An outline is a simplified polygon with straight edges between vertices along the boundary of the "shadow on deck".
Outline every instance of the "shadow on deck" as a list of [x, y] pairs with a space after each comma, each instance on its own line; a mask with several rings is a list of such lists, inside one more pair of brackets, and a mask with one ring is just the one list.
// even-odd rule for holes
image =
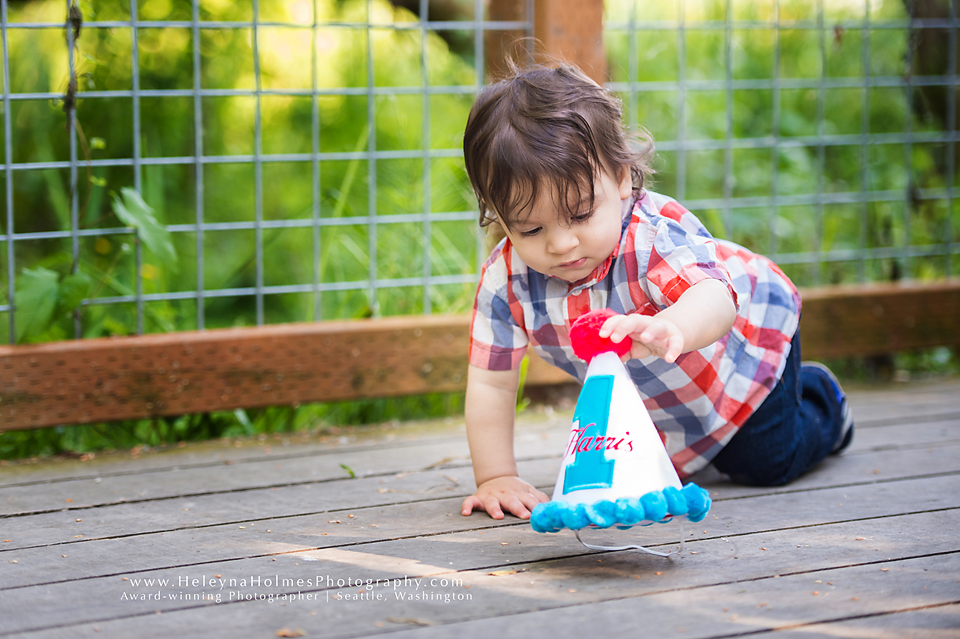
[[[0, 468], [0, 637], [265, 636], [347, 637], [396, 632], [431, 636], [569, 636], [590, 629], [656, 637], [815, 636], [869, 637], [958, 636], [960, 621], [960, 379], [866, 389], [850, 393], [858, 425], [853, 447], [789, 486], [773, 489], [744, 488], [726, 483], [708, 471], [694, 479], [713, 493], [714, 507], [701, 524], [676, 523], [624, 532], [594, 532], [593, 541], [669, 547], [685, 536], [686, 552], [666, 560], [634, 552], [587, 552], [569, 532], [552, 535], [535, 534], [526, 521], [459, 516], [459, 502], [474, 487], [461, 420], [358, 430], [338, 438], [205, 443], [146, 455], [99, 456], [92, 462], [54, 461]], [[550, 492], [569, 430], [569, 412], [523, 414], [516, 441], [522, 476]]]

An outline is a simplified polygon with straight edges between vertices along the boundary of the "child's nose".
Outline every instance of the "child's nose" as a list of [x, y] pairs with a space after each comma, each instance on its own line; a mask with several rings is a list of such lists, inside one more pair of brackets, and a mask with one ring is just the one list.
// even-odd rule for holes
[[553, 253], [559, 255], [563, 255], [568, 253], [579, 245], [579, 240], [575, 231], [571, 229], [561, 227], [553, 230], [548, 240], [548, 250]]

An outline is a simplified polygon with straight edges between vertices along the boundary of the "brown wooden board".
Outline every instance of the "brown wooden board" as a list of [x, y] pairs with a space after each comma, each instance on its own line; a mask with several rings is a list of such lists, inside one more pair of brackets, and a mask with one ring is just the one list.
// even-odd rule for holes
[[[483, 35], [486, 75], [487, 81], [499, 80], [511, 74], [508, 60], [520, 66], [528, 63], [527, 44], [528, 31], [523, 29], [499, 30], [485, 29]], [[527, 0], [488, 0], [489, 20], [503, 22], [527, 21]]]
[[[466, 379], [469, 317], [424, 316], [362, 321], [296, 324], [64, 342], [0, 348], [0, 428], [16, 429], [255, 407], [464, 390]], [[803, 353], [808, 358], [887, 352], [932, 345], [960, 343], [960, 282], [952, 280], [943, 283], [909, 286], [881, 286], [805, 291], [802, 325]], [[570, 377], [533, 356], [525, 383], [534, 386], [570, 382]]]
[[[303, 402], [330, 401], [464, 390], [469, 317], [424, 316], [367, 321], [294, 324], [50, 343], [32, 346], [0, 346], [0, 422], [4, 429], [30, 428], [60, 424], [114, 420], [273, 405], [295, 405]], [[527, 373], [529, 384], [568, 382], [570, 377], [538, 360]]]
[[919, 285], [904, 285], [890, 284], [852, 287], [846, 286], [802, 290], [803, 305], [801, 332], [804, 357], [821, 358], [888, 353], [938, 345], [960, 345], [960, 285], [955, 279], [943, 282]]
[[75, 423], [227, 409], [241, 406], [278, 405], [434, 391], [461, 390], [465, 373], [466, 331], [463, 317], [423, 317], [414, 322], [408, 318], [366, 322], [339, 322], [285, 325], [88, 340], [0, 348], [0, 416], [6, 428], [23, 428], [60, 423]]

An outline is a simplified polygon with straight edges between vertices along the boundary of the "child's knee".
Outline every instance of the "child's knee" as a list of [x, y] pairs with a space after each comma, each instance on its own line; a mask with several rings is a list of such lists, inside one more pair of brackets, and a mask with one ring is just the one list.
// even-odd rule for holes
[[721, 463], [715, 464], [719, 470], [729, 476], [734, 483], [747, 486], [770, 487], [781, 486], [789, 483], [801, 475], [804, 469], [796, 463], [795, 454], [788, 457], [762, 457], [746, 461], [740, 460], [735, 464], [728, 465]]

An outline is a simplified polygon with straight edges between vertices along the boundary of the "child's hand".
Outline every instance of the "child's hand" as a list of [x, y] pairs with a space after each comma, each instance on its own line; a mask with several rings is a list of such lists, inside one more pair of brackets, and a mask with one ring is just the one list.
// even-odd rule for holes
[[612, 316], [604, 323], [599, 332], [601, 338], [609, 338], [617, 344], [627, 337], [633, 339], [632, 351], [622, 359], [641, 359], [654, 354], [669, 363], [674, 362], [684, 349], [684, 336], [674, 322], [659, 316], [649, 316], [638, 314]]
[[494, 519], [503, 519], [505, 510], [522, 519], [529, 519], [533, 508], [539, 503], [549, 501], [549, 497], [518, 477], [514, 476], [504, 476], [488, 480], [479, 486], [475, 494], [465, 499], [462, 506], [462, 515], [467, 516], [475, 510], [481, 510], [486, 512]]

